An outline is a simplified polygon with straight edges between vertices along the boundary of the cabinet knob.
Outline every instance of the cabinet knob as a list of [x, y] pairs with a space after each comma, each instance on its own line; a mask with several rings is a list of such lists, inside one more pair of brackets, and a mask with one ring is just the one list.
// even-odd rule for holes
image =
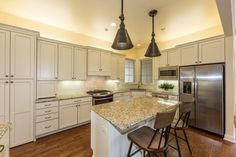
[[10, 82], [6, 81], [4, 82], [7, 84]]
[[55, 77], [55, 79], [58, 79], [58, 77]]
[[12, 81], [10, 81], [10, 83], [15, 83]]
[[199, 63], [202, 63], [200, 60]]
[[195, 63], [198, 63], [198, 61], [195, 61]]
[[9, 75], [5, 75], [5, 77], [9, 77]]
[[14, 75], [10, 75], [10, 77], [14, 77]]

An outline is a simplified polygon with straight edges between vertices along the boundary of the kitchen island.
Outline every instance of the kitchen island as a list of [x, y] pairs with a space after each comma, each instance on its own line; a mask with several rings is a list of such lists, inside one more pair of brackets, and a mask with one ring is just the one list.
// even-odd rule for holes
[[[130, 142], [127, 137], [128, 133], [142, 126], [147, 125], [153, 127], [154, 122], [155, 118], [157, 112], [166, 112], [175, 108], [178, 103], [177, 101], [173, 101], [160, 99], [152, 97], [140, 97], [136, 98], [132, 98], [128, 100], [119, 101], [95, 106], [92, 107], [91, 116], [91, 145], [93, 152], [93, 157], [126, 157], [128, 150]], [[137, 157], [142, 156], [141, 152], [134, 155]]]

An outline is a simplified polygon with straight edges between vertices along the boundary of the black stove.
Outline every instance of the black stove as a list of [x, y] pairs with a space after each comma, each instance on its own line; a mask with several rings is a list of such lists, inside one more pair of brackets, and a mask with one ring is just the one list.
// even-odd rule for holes
[[112, 102], [113, 100], [113, 93], [111, 91], [105, 90], [93, 90], [91, 91], [87, 91], [88, 94], [92, 95], [93, 101], [93, 105], [96, 105], [105, 103]]

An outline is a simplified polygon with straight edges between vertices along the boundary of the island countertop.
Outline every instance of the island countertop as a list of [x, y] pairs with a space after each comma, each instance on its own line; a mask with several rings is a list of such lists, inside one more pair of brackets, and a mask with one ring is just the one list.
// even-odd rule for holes
[[178, 101], [173, 101], [160, 99], [153, 97], [139, 97], [137, 98], [132, 98], [128, 100], [113, 102], [105, 104], [97, 105], [92, 107], [92, 110], [106, 120], [109, 121], [112, 125], [116, 127], [119, 132], [123, 134], [136, 127], [137, 127], [138, 124], [152, 119], [156, 116], [157, 112], [166, 112], [173, 109], [178, 105]]

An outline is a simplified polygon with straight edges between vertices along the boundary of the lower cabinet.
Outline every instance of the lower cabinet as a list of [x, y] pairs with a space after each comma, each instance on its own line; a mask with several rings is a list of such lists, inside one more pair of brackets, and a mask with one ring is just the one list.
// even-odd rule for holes
[[146, 91], [142, 91], [134, 90], [136, 91], [131, 91], [131, 96], [135, 98], [135, 97], [139, 97], [146, 96]]
[[90, 121], [90, 115], [92, 103], [92, 98], [90, 97], [88, 98], [84, 98], [74, 99], [64, 100], [60, 101], [60, 116], [59, 114], [60, 120], [60, 128], [64, 128], [68, 127], [82, 123]]
[[59, 116], [58, 111], [59, 110], [58, 101], [50, 101], [52, 102], [48, 102], [38, 103], [36, 105], [36, 115], [35, 119], [36, 129], [36, 137], [40, 136], [44, 134], [51, 133], [49, 132], [55, 131], [60, 128], [59, 127], [58, 121], [59, 123], [58, 116]]

